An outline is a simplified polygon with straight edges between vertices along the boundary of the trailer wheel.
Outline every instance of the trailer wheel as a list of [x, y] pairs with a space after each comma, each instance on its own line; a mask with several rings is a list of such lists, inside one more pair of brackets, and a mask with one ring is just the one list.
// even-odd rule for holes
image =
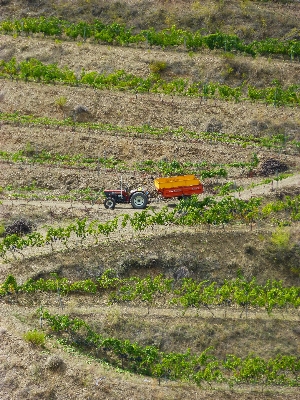
[[130, 199], [131, 204], [134, 209], [145, 209], [148, 203], [148, 199], [146, 195], [142, 192], [135, 192], [131, 197], [131, 201]]
[[106, 209], [110, 209], [113, 210], [115, 208], [116, 202], [114, 199], [109, 197], [110, 198], [106, 198], [104, 202], [104, 206]]

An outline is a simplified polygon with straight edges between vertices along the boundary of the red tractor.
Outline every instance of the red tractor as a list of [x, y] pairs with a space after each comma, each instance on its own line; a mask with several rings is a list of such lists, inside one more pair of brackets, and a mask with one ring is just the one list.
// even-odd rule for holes
[[106, 198], [105, 197], [104, 204], [105, 208], [113, 210], [116, 204], [130, 204], [135, 209], [145, 209], [150, 200], [150, 195], [148, 191], [141, 189], [133, 190], [129, 191], [128, 189], [123, 189], [121, 184], [121, 189], [113, 190], [104, 190], [104, 194]]

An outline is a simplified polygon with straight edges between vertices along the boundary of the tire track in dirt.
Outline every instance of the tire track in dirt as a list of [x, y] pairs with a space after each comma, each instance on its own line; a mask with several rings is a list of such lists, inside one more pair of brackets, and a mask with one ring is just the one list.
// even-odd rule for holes
[[[300, 174], [296, 174], [280, 181], [274, 180], [270, 183], [256, 186], [252, 188], [246, 189], [237, 193], [233, 193], [234, 197], [238, 197], [244, 200], [247, 200], [253, 197], [265, 196], [285, 188], [292, 187], [300, 188]], [[28, 206], [41, 207], [57, 207], [69, 209], [80, 209], [84, 210], [88, 209], [91, 211], [99, 212], [100, 205], [98, 201], [97, 204], [65, 201], [47, 201], [41, 200], [37, 201], [33, 200], [28, 200], [30, 201], [11, 199], [10, 200], [4, 199], [1, 200], [2, 205]], [[130, 205], [117, 205], [116, 210], [105, 210], [104, 205], [102, 210], [100, 209], [101, 214], [108, 215], [123, 214], [125, 213], [132, 214], [138, 210], [131, 209]], [[163, 207], [167, 203], [155, 201], [149, 205], [159, 209]]]

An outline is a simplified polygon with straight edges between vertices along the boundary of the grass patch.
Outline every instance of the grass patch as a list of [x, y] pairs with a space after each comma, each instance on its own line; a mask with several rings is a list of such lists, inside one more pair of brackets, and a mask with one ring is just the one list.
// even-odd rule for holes
[[24, 334], [23, 337], [24, 340], [29, 343], [36, 346], [40, 346], [42, 347], [44, 346], [46, 341], [46, 337], [45, 333], [35, 330], [31, 331], [29, 331]]

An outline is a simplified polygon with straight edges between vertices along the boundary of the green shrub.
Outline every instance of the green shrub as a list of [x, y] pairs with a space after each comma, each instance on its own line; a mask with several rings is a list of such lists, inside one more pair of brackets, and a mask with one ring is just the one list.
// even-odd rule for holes
[[282, 227], [278, 227], [272, 235], [271, 239], [271, 243], [279, 250], [284, 250], [289, 248], [290, 246], [290, 232]]
[[151, 61], [149, 65], [150, 72], [155, 73], [160, 73], [166, 70], [167, 66], [167, 62], [163, 61]]
[[65, 96], [61, 96], [55, 100], [55, 104], [58, 108], [62, 110], [63, 109], [67, 102], [67, 98]]
[[61, 96], [55, 100], [55, 104], [58, 109], [63, 113], [63, 117], [65, 120], [66, 116], [66, 111], [67, 97], [63, 96]]
[[3, 237], [5, 233], [5, 228], [4, 224], [0, 223], [0, 237]]
[[45, 333], [34, 330], [33, 331], [29, 331], [24, 334], [23, 336], [24, 340], [34, 345], [39, 346], [44, 346], [46, 339]]
[[27, 142], [24, 150], [23, 151], [24, 155], [28, 157], [33, 156], [35, 153], [35, 149], [31, 143], [29, 142]]

